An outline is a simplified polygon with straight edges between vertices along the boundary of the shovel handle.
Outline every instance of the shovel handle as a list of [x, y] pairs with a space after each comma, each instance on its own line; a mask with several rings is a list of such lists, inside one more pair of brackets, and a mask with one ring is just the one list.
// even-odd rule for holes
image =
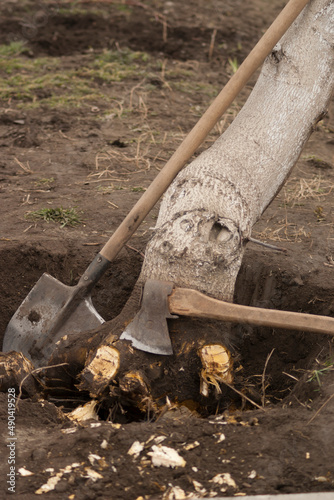
[[309, 314], [267, 309], [234, 304], [211, 298], [195, 290], [182, 288], [176, 288], [169, 297], [169, 307], [170, 313], [181, 315], [222, 320], [235, 323], [242, 323], [287, 329], [300, 331], [334, 335], [334, 318]]
[[210, 106], [159, 173], [99, 253], [109, 261], [112, 261], [134, 233], [146, 216], [157, 202], [179, 172], [201, 144], [222, 115], [226, 111], [233, 101], [278, 42], [309, 1], [310, 0], [290, 0], [246, 58]]

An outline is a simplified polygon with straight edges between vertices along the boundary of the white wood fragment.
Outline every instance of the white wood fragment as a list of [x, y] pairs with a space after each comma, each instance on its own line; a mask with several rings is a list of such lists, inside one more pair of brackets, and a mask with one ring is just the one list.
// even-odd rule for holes
[[100, 456], [96, 454], [91, 453], [88, 455], [89, 463], [90, 461], [91, 465], [94, 465], [95, 462], [101, 460], [101, 457]]
[[196, 481], [197, 480], [192, 480], [193, 485], [196, 492], [199, 493], [204, 496], [207, 492], [207, 491], [200, 482]]
[[[47, 483], [43, 484], [39, 489], [35, 491], [35, 494], [41, 494], [46, 493], [53, 490], [59, 481], [60, 481], [64, 474], [66, 474], [70, 473], [73, 469], [74, 468], [78, 468], [81, 464], [77, 462], [66, 466], [65, 468], [60, 469], [60, 471], [53, 476], [48, 479]], [[48, 468], [44, 471], [52, 473], [54, 472], [54, 468]]]
[[145, 443], [146, 445], [150, 443], [152, 441], [157, 437], [155, 434], [152, 434], [146, 441]]
[[77, 431], [77, 428], [68, 428], [66, 429], [62, 429], [61, 432], [65, 434], [71, 434]]
[[70, 419], [80, 422], [86, 421], [92, 419], [98, 420], [98, 416], [95, 410], [96, 407], [98, 402], [94, 400], [92, 400], [84, 405], [77, 408], [70, 413], [68, 415]]
[[39, 489], [35, 491], [35, 494], [39, 495], [40, 494], [46, 493], [55, 489], [55, 487], [61, 479], [63, 474], [64, 473], [60, 472], [53, 476], [48, 479], [47, 483], [43, 484]]
[[154, 443], [158, 445], [159, 444], [165, 440], [166, 438], [166, 436], [158, 436], [154, 438]]
[[224, 434], [222, 433], [220, 434], [215, 434], [215, 437], [219, 438], [218, 439], [217, 443], [219, 443], [225, 440], [226, 438]]
[[85, 470], [86, 473], [84, 477], [87, 478], [88, 478], [95, 482], [96, 481], [99, 479], [103, 479], [103, 476], [94, 470], [88, 467], [86, 467]]
[[321, 483], [329, 482], [327, 477], [323, 476], [316, 476], [318, 477], [313, 478], [317, 481]]
[[151, 449], [153, 450], [147, 454], [152, 457], [152, 464], [157, 467], [161, 466], [174, 468], [175, 467], [183, 467], [186, 465], [186, 461], [181, 457], [175, 449], [165, 446], [158, 445], [160, 446], [153, 445]]
[[108, 444], [107, 440], [104, 439], [101, 444], [100, 447], [103, 449], [107, 449], [108, 445]]
[[184, 490], [177, 486], [172, 486], [168, 491], [166, 495], [164, 495], [164, 500], [184, 500], [190, 497], [186, 494]]
[[29, 476], [34, 475], [34, 473], [28, 470], [24, 467], [23, 467], [19, 469], [18, 468], [18, 473], [22, 476]]
[[235, 482], [231, 476], [230, 473], [220, 473], [222, 474], [218, 474], [209, 481], [217, 484], [229, 486], [235, 488], [237, 488], [237, 486]]
[[127, 453], [135, 458], [139, 458], [138, 457], [143, 450], [144, 448], [144, 443], [140, 443], [139, 441], [134, 441]]
[[117, 429], [121, 429], [122, 425], [121, 427], [121, 424], [113, 423], [111, 421], [110, 426], [111, 424], [112, 428]]
[[188, 451], [197, 447], [201, 445], [200, 444], [198, 441], [195, 441], [195, 442], [184, 445], [183, 449], [184, 448], [187, 452]]

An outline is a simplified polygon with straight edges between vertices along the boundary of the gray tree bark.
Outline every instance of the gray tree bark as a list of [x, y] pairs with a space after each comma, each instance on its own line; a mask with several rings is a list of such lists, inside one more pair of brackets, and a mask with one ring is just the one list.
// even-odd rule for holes
[[214, 145], [198, 157], [179, 174], [167, 192], [162, 202], [154, 234], [147, 247], [140, 282], [150, 278], [168, 280], [180, 286], [189, 286], [217, 298], [232, 300], [236, 277], [240, 267], [245, 247], [253, 226], [281, 188], [296, 162], [316, 123], [324, 114], [334, 86], [334, 0], [312, 0], [274, 49], [264, 64], [259, 78], [245, 105], [235, 120]]
[[79, 376], [79, 389], [89, 391], [93, 397], [101, 397], [106, 394], [122, 403], [130, 398], [143, 411], [144, 400], [157, 414], [167, 394], [171, 401], [180, 402], [191, 399], [204, 407], [209, 405], [213, 389], [216, 399], [221, 397], [221, 387], [233, 383], [233, 360], [230, 355], [227, 326], [223, 324], [186, 318], [170, 320], [169, 329], [175, 355], [164, 357], [131, 349], [130, 341], [119, 340], [119, 336], [138, 310], [142, 282], [149, 278], [172, 281], [175, 285], [193, 288], [219, 299], [232, 300], [236, 278], [240, 267], [246, 243], [256, 222], [282, 186], [298, 158], [316, 123], [325, 111], [334, 86], [334, 0], [311, 0], [307, 6], [265, 62], [260, 77], [244, 107], [232, 124], [213, 146], [197, 158], [180, 173], [168, 190], [161, 205], [154, 236], [148, 244], [139, 281], [121, 314], [98, 331], [88, 333], [82, 344], [74, 338], [60, 343], [50, 363], [67, 362], [70, 370], [77, 366], [75, 373], [67, 372], [71, 379], [75, 378], [80, 365], [86, 364]]

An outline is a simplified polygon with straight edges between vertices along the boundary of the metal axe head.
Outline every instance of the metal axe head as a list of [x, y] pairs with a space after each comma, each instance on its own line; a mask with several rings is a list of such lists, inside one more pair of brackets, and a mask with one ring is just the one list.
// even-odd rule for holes
[[148, 280], [145, 284], [143, 294], [141, 308], [132, 321], [121, 335], [120, 339], [130, 340], [135, 348], [155, 354], [168, 355], [174, 354], [168, 330], [167, 319], [175, 319], [179, 317], [169, 313], [168, 296], [173, 292], [173, 283], [154, 280]]

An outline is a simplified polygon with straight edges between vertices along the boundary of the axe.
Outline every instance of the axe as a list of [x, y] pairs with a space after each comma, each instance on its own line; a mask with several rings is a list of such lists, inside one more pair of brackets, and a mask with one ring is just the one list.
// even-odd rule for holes
[[141, 304], [141, 308], [132, 321], [121, 335], [120, 339], [130, 340], [135, 348], [155, 354], [168, 355], [174, 354], [168, 330], [167, 319], [176, 319], [180, 315], [202, 318], [208, 318], [235, 323], [240, 323], [299, 331], [334, 335], [334, 318], [295, 312], [267, 309], [234, 304], [212, 298], [192, 289], [174, 287], [173, 283], [164, 281], [152, 280], [147, 280], [144, 286]]

